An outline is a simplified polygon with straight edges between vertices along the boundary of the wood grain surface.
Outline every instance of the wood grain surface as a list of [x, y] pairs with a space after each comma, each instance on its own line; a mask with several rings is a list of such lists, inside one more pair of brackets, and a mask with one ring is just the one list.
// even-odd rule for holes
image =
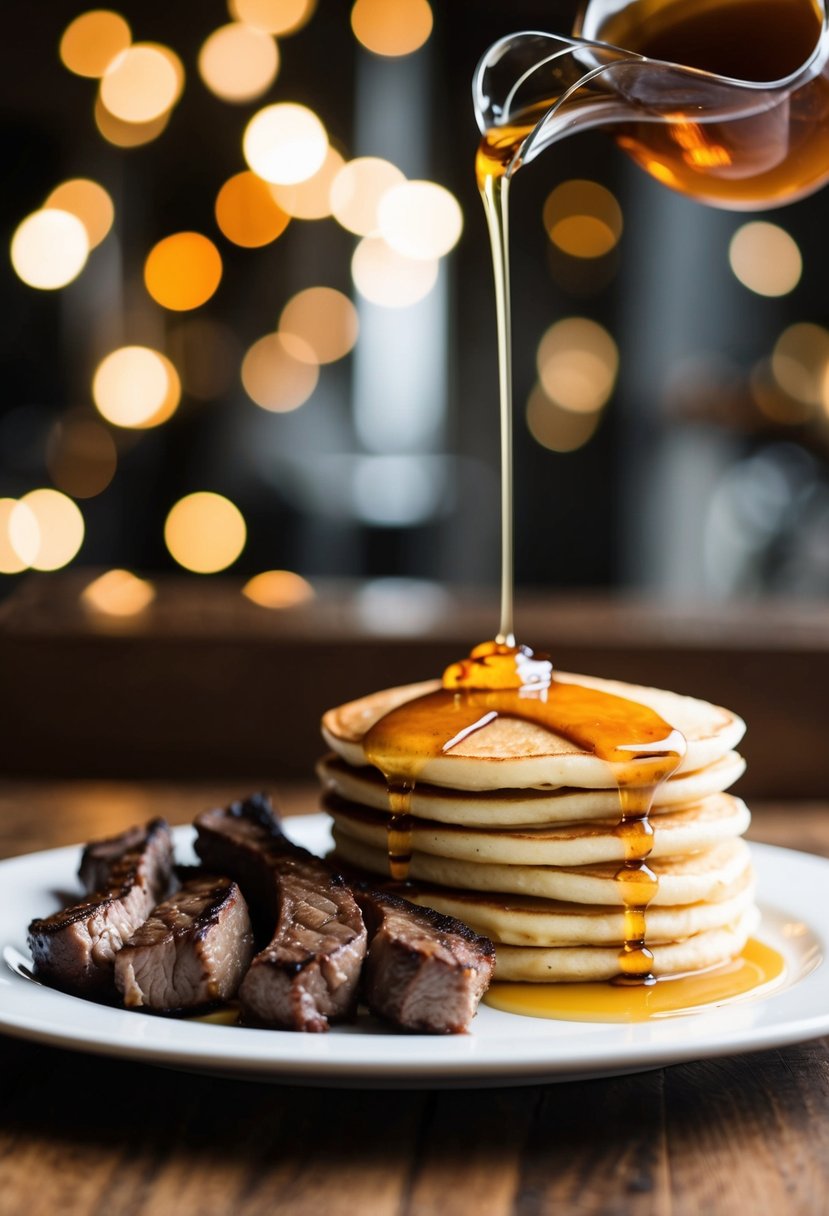
[[[274, 1086], [204, 1077], [33, 1045], [0, 1036], [0, 1216], [272, 1216], [557, 1216], [568, 1213], [628, 1216], [829, 1213], [829, 1041], [822, 1040], [776, 1051], [680, 1066], [627, 1077], [497, 1090], [353, 1091]], [[211, 787], [29, 782], [0, 784], [0, 855], [7, 856], [117, 830], [152, 812], [186, 823], [198, 809], [244, 791]], [[829, 855], [829, 805], [813, 803], [755, 807], [753, 837]], [[306, 785], [283, 789], [282, 808], [291, 814], [316, 809], [315, 791]]]

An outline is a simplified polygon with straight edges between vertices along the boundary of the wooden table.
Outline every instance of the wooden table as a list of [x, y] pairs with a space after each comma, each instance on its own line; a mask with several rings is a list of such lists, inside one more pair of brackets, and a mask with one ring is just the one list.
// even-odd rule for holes
[[[508, 1216], [542, 1216], [568, 1212], [615, 1214], [793, 1214], [829, 1212], [829, 1039], [753, 1055], [689, 1064], [624, 1078], [510, 1089], [381, 1092], [309, 1089], [214, 1079], [37, 1046], [0, 1036], [0, 1216], [259, 1216]], [[0, 857], [74, 841], [119, 829], [153, 812], [184, 823], [200, 808], [239, 792], [218, 787], [17, 783], [0, 785]], [[829, 855], [829, 805], [795, 804], [756, 808], [753, 837]], [[306, 786], [285, 788], [282, 803], [288, 813], [314, 809], [314, 793]]]

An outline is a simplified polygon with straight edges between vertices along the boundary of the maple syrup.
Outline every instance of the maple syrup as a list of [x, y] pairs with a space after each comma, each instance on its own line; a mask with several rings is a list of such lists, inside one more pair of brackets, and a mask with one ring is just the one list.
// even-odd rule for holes
[[673, 978], [661, 978], [651, 985], [621, 986], [596, 982], [535, 984], [527, 983], [495, 982], [483, 998], [485, 1003], [501, 1011], [529, 1016], [564, 1020], [609, 1022], [637, 1022], [685, 1014], [729, 1002], [742, 996], [763, 994], [781, 985], [785, 978], [785, 959], [775, 948], [751, 938], [737, 958], [705, 971]]
[[735, 209], [768, 208], [809, 194], [829, 179], [829, 71], [826, 48], [821, 48], [824, 13], [815, 0], [661, 0], [638, 0], [598, 24], [594, 34], [601, 40], [654, 59], [698, 69], [732, 80], [759, 84], [784, 80], [814, 59], [813, 75], [790, 90], [781, 89], [776, 104], [764, 104], [753, 112], [749, 95], [746, 99], [746, 116], [711, 122], [699, 120], [699, 115], [678, 110], [670, 122], [633, 122], [613, 131], [619, 144], [655, 179], [697, 200]]

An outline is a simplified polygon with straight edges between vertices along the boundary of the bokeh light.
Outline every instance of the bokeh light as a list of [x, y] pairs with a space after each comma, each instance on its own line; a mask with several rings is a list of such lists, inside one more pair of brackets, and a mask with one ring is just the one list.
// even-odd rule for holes
[[[283, 336], [289, 334], [301, 339], [313, 353], [313, 361], [322, 364], [336, 361], [349, 353], [357, 341], [359, 326], [357, 310], [351, 300], [342, 292], [326, 287], [312, 287], [298, 293], [286, 304], [279, 321], [279, 331]], [[302, 358], [302, 346], [296, 350], [297, 357]]]
[[42, 290], [54, 290], [64, 287], [78, 276], [85, 266], [89, 252], [89, 240], [85, 226], [77, 216], [60, 209], [46, 208], [34, 212], [23, 220], [13, 234], [10, 251], [12, 264], [19, 278], [29, 286]]
[[299, 574], [286, 570], [269, 570], [256, 575], [247, 582], [242, 589], [242, 594], [254, 603], [268, 609], [282, 609], [296, 606], [314, 598], [315, 593], [311, 584]]
[[276, 202], [270, 187], [255, 174], [248, 170], [237, 174], [226, 181], [219, 191], [215, 206], [216, 221], [223, 234], [232, 242], [243, 247], [254, 248], [266, 245], [280, 236], [290, 222], [290, 215]]
[[410, 54], [418, 49], [427, 41], [433, 26], [433, 13], [427, 0], [357, 0], [351, 11], [351, 23], [353, 31], [359, 42], [367, 49], [378, 55], [393, 57]]
[[780, 335], [773, 350], [771, 363], [774, 376], [780, 387], [794, 399], [810, 406], [822, 405], [824, 376], [829, 363], [829, 330], [820, 325], [809, 323], [797, 323], [790, 326]]
[[196, 492], [182, 498], [170, 510], [164, 526], [164, 539], [171, 556], [180, 565], [191, 572], [209, 574], [224, 570], [235, 562], [243, 550], [246, 540], [246, 526], [241, 511], [228, 499], [213, 492]]
[[168, 331], [168, 349], [186, 394], [199, 400], [211, 400], [223, 394], [235, 379], [241, 358], [240, 344], [234, 332], [225, 324], [207, 318], [196, 317], [185, 320]]
[[69, 70], [78, 75], [91, 78], [100, 78], [115, 58], [131, 45], [131, 29], [123, 16], [108, 10], [93, 10], [82, 14], [70, 23], [61, 39], [59, 51], [62, 62]]
[[[20, 556], [28, 558], [27, 564], [39, 571], [52, 571], [63, 567], [70, 563], [79, 551], [84, 539], [84, 521], [80, 510], [71, 498], [54, 489], [43, 488], [34, 490], [22, 497], [12, 510], [9, 522], [9, 535], [13, 546]], [[38, 541], [35, 553], [29, 557], [32, 538], [31, 516], [36, 520]]]
[[425, 298], [435, 285], [438, 274], [438, 262], [406, 258], [390, 247], [381, 236], [367, 236], [360, 241], [353, 255], [351, 265], [354, 282], [361, 295], [371, 302], [386, 307], [400, 308], [410, 306]]
[[198, 68], [204, 82], [213, 93], [225, 101], [243, 103], [259, 97], [274, 83], [279, 67], [279, 52], [274, 39], [268, 34], [240, 21], [222, 26], [213, 32], [202, 45], [198, 59]]
[[562, 409], [577, 413], [592, 413], [600, 409], [611, 395], [618, 369], [618, 350], [612, 337], [600, 324], [586, 318], [572, 317], [555, 323], [544, 334], [538, 348], [537, 363], [540, 380], [547, 397]]
[[117, 452], [115, 442], [109, 430], [91, 417], [70, 413], [56, 422], [50, 433], [46, 450], [46, 464], [51, 478], [57, 488], [75, 498], [91, 498], [103, 492], [111, 482], [117, 468]]
[[231, 16], [255, 28], [273, 35], [287, 36], [295, 33], [309, 21], [315, 10], [317, 0], [229, 0], [228, 7]]
[[330, 200], [331, 212], [342, 227], [355, 234], [365, 236], [375, 232], [379, 227], [378, 207], [383, 197], [391, 189], [405, 182], [405, 176], [395, 165], [384, 159], [372, 157], [360, 157], [346, 163], [335, 177], [330, 189]]
[[115, 146], [123, 148], [137, 147], [152, 141], [162, 134], [169, 123], [171, 111], [167, 111], [157, 118], [148, 123], [136, 123], [124, 122], [109, 113], [98, 94], [95, 101], [94, 112], [94, 120], [101, 136]]
[[443, 256], [455, 246], [462, 232], [463, 218], [460, 206], [451, 192], [438, 184], [426, 181], [407, 181], [385, 192], [378, 203], [378, 218], [380, 232], [390, 247], [408, 258], [429, 260]]
[[31, 559], [36, 556], [39, 539], [39, 533], [34, 515], [25, 508], [29, 515], [29, 539], [23, 538], [23, 548], [25, 556], [20, 555], [20, 537], [17, 538], [17, 545], [13, 544], [10, 532], [10, 525], [12, 514], [17, 505], [17, 500], [10, 498], [0, 498], [0, 574], [17, 574], [29, 568]]
[[815, 402], [803, 402], [793, 397], [780, 386], [773, 372], [771, 358], [759, 360], [751, 370], [749, 378], [749, 388], [752, 399], [762, 414], [768, 419], [776, 424], [794, 426], [801, 425], [811, 419], [815, 412]]
[[205, 303], [216, 291], [222, 276], [222, 261], [218, 250], [211, 240], [198, 232], [184, 231], [164, 238], [153, 247], [145, 262], [144, 279], [149, 294], [162, 306], [173, 311], [184, 311], [196, 308]]
[[319, 118], [309, 108], [293, 103], [279, 103], [264, 108], [256, 113], [247, 124], [243, 139], [243, 149], [246, 160], [251, 169], [266, 181], [277, 184], [294, 184], [312, 177], [323, 166], [328, 148], [327, 134]]
[[106, 420], [120, 427], [141, 429], [154, 427], [168, 420], [177, 408], [181, 393], [180, 381], [174, 365], [160, 352], [141, 346], [126, 346], [113, 351], [100, 362], [93, 379], [92, 392], [96, 407]]
[[169, 46], [156, 42], [142, 42], [141, 46], [155, 50], [164, 57], [173, 70], [176, 80], [176, 86], [171, 107], [177, 104], [183, 93], [186, 81], [186, 75], [184, 65], [180, 57]]
[[344, 165], [344, 158], [335, 148], [329, 147], [322, 167], [305, 181], [292, 185], [270, 185], [271, 193], [278, 204], [290, 217], [306, 220], [316, 220], [325, 218], [331, 215], [331, 189], [334, 180]]
[[580, 179], [572, 179], [557, 186], [547, 197], [543, 211], [543, 222], [550, 240], [561, 251], [573, 257], [588, 259], [604, 256], [616, 246], [622, 233], [623, 223], [622, 211], [616, 198], [608, 189], [596, 182]]
[[104, 240], [111, 228], [114, 218], [114, 207], [111, 197], [101, 185], [89, 179], [78, 178], [68, 180], [62, 183], [51, 192], [44, 203], [44, 207], [61, 210], [76, 216], [86, 228], [89, 250], [93, 249]]
[[753, 221], [740, 227], [732, 237], [729, 248], [729, 262], [735, 277], [749, 290], [764, 297], [778, 297], [788, 294], [797, 286], [802, 274], [802, 257], [797, 243], [785, 230], [777, 225], [763, 221]]
[[104, 616], [121, 617], [135, 616], [144, 611], [155, 599], [156, 593], [154, 586], [150, 581], [139, 578], [128, 570], [116, 568], [108, 571], [96, 578], [85, 587], [81, 594], [81, 602], [88, 611]]
[[577, 413], [564, 408], [549, 399], [541, 386], [537, 385], [533, 390], [527, 403], [526, 414], [527, 425], [534, 439], [543, 447], [556, 452], [572, 452], [585, 445], [596, 431], [601, 415], [599, 410], [589, 413]]
[[262, 337], [250, 347], [243, 360], [241, 374], [243, 385], [250, 398], [259, 406], [272, 412], [289, 412], [304, 404], [315, 390], [320, 375], [312, 347], [294, 335], [273, 333]]
[[110, 114], [124, 122], [135, 123], [146, 123], [157, 119], [173, 106], [180, 92], [179, 76], [169, 58], [159, 47], [148, 44], [138, 43], [121, 52], [108, 67], [101, 80], [99, 97]]

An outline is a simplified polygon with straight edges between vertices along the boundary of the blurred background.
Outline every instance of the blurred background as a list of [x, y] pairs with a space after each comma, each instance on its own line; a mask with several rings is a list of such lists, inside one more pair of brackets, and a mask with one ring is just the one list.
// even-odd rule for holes
[[[415, 635], [450, 619], [456, 592], [479, 613], [454, 631], [471, 643], [495, 632], [499, 554], [497, 369], [491, 262], [472, 165], [478, 136], [469, 92], [476, 61], [496, 38], [523, 27], [570, 32], [578, 5], [562, 0], [212, 0], [196, 3], [120, 0], [116, 11], [91, 9], [71, 0], [4, 9], [0, 80], [4, 178], [0, 283], [3, 390], [0, 406], [0, 596], [6, 597], [5, 689], [22, 717], [10, 764], [26, 768], [44, 738], [80, 737], [90, 723], [64, 693], [110, 672], [101, 694], [122, 707], [147, 670], [211, 696], [195, 657], [176, 674], [170, 666], [218, 603], [233, 637], [283, 634], [291, 652], [299, 607], [322, 639], [353, 635], [319, 603], [347, 582], [367, 634]], [[829, 334], [826, 298], [825, 195], [767, 214], [704, 208], [654, 183], [601, 132], [566, 140], [520, 173], [512, 190], [517, 584], [542, 596], [577, 590], [681, 607], [779, 595], [817, 602], [829, 589]], [[625, 628], [575, 612], [560, 634], [568, 660], [631, 678], [644, 669], [625, 660], [653, 630], [644, 617]], [[165, 632], [178, 635], [173, 659], [137, 651], [122, 670], [114, 650], [77, 657], [79, 636]], [[312, 710], [386, 679], [423, 675], [422, 656], [409, 664], [397, 658], [385, 671], [341, 672], [336, 688], [314, 692]], [[266, 744], [240, 762], [237, 738], [227, 739], [224, 767], [258, 766]], [[616, 660], [583, 651], [597, 637], [615, 649]], [[56, 658], [43, 639], [61, 629], [66, 644]], [[556, 629], [540, 626], [530, 640], [548, 644]], [[458, 656], [456, 638], [428, 662]], [[702, 674], [689, 657], [688, 692]], [[108, 768], [100, 754], [82, 768]]]
[[[33, 569], [80, 565], [100, 570], [232, 572], [243, 583], [269, 570], [309, 579], [399, 578], [493, 585], [497, 576], [497, 412], [493, 298], [485, 227], [472, 172], [476, 135], [469, 86], [476, 61], [494, 39], [521, 26], [569, 32], [577, 6], [560, 0], [469, 0], [236, 0], [176, 5], [126, 0], [116, 13], [50, 0], [36, 14], [15, 6], [4, 14], [2, 105], [4, 157], [2, 292], [4, 389], [0, 417], [0, 564], [4, 592]], [[637, 587], [661, 594], [718, 597], [780, 589], [809, 595], [829, 588], [828, 398], [823, 196], [763, 216], [714, 211], [680, 198], [650, 181], [601, 133], [564, 141], [520, 176], [513, 191], [518, 583], [543, 587]], [[310, 593], [286, 574], [248, 589], [276, 601]], [[121, 579], [97, 588], [138, 602], [152, 592]]]

